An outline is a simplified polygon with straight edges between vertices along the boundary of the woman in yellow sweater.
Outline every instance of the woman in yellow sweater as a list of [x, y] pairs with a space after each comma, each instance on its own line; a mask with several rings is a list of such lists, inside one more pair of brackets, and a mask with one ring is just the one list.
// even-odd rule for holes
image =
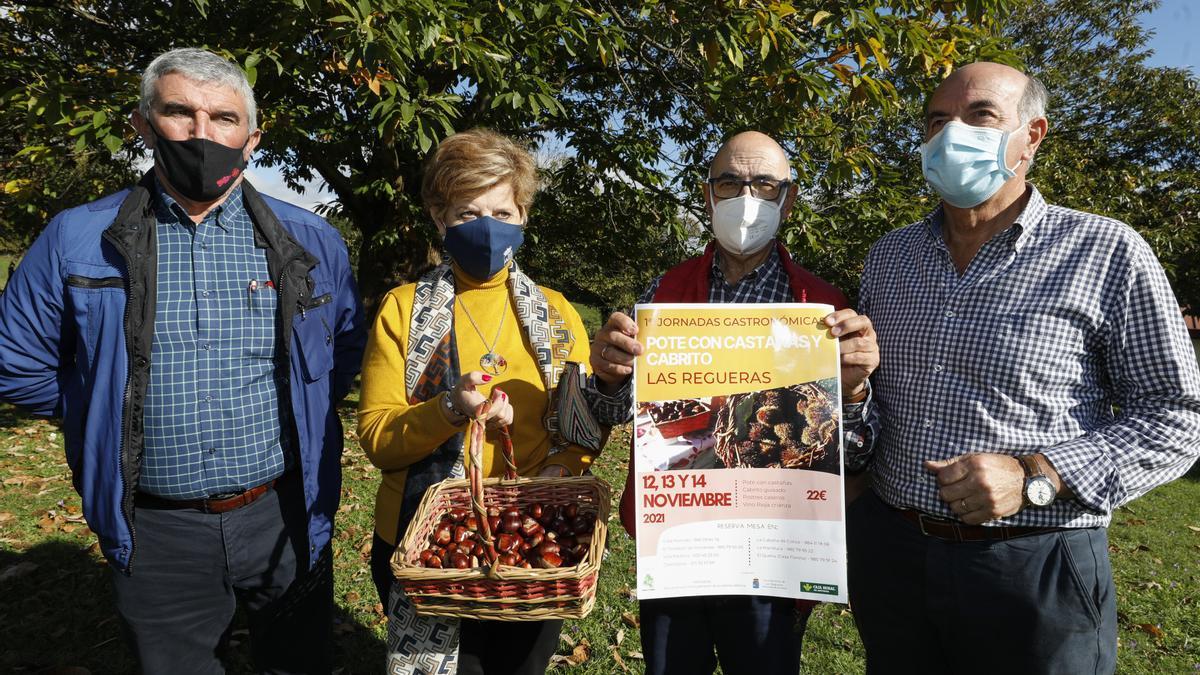
[[[388, 562], [427, 487], [447, 477], [463, 476], [463, 442], [467, 419], [486, 399], [491, 401], [482, 467], [485, 476], [500, 476], [504, 467], [495, 428], [508, 423], [520, 475], [577, 475], [587, 470], [599, 448], [598, 433], [564, 439], [552, 400], [562, 370], [588, 362], [589, 340], [578, 314], [560, 293], [531, 283], [514, 262], [537, 185], [536, 169], [531, 155], [511, 140], [478, 128], [444, 139], [428, 162], [422, 186], [423, 200], [451, 258], [418, 281], [392, 290], [384, 299], [370, 335], [363, 368], [358, 434], [364, 451], [384, 475], [377, 495], [371, 569], [382, 600], [389, 611], [389, 672], [495, 673], [543, 673], [557, 646], [561, 621], [527, 622], [459, 621], [416, 616], [404, 595], [394, 588]], [[604, 424], [621, 418], [620, 402], [602, 397], [590, 383], [581, 393], [595, 419]]]

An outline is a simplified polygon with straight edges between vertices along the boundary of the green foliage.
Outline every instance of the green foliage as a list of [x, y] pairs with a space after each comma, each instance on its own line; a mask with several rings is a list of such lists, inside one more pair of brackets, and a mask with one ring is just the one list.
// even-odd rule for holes
[[545, 188], [536, 202], [522, 262], [536, 280], [603, 308], [627, 307], [655, 274], [706, 241], [705, 215], [698, 187], [709, 158], [727, 135], [750, 127], [773, 135], [790, 151], [801, 196], [782, 236], [804, 263], [852, 293], [867, 249], [882, 233], [919, 218], [936, 204], [921, 178], [917, 157], [923, 101], [955, 65], [985, 58], [1029, 67], [1052, 89], [1051, 130], [1032, 178], [1054, 202], [1124, 219], [1145, 235], [1163, 259], [1184, 302], [1200, 306], [1197, 230], [1200, 123], [1196, 78], [1184, 71], [1146, 66], [1146, 35], [1136, 22], [1157, 0], [969, 0], [863, 0], [859, 2], [732, 0], [702, 3], [541, 0], [508, 3], [465, 0], [268, 0], [258, 3], [148, 3], [108, 0], [88, 5], [16, 6], [0, 17], [0, 64], [5, 80], [0, 125], [6, 132], [0, 158], [5, 240], [27, 241], [49, 213], [128, 183], [130, 162], [142, 152], [125, 120], [135, 103], [137, 74], [156, 53], [173, 46], [203, 45], [238, 61], [255, 83], [265, 135], [258, 160], [278, 166], [291, 185], [321, 177], [336, 197], [328, 212], [358, 246], [359, 276], [368, 300], [440, 259], [435, 235], [418, 196], [422, 162], [435, 143], [458, 130], [487, 125], [539, 148]]
[[21, 55], [21, 66], [33, 81], [13, 89], [5, 101], [44, 117], [74, 149], [139, 152], [123, 120], [133, 105], [136, 75], [156, 52], [173, 46], [202, 45], [235, 59], [254, 80], [266, 133], [259, 160], [278, 165], [293, 186], [319, 175], [337, 196], [334, 208], [361, 232], [360, 278], [369, 298], [437, 260], [433, 230], [421, 212], [419, 182], [422, 160], [435, 143], [457, 130], [485, 125], [535, 144], [561, 144], [567, 155], [547, 168], [547, 190], [533, 215], [539, 244], [553, 252], [530, 251], [530, 267], [542, 282], [607, 307], [628, 304], [654, 273], [682, 256], [704, 215], [696, 187], [707, 159], [725, 134], [751, 126], [776, 135], [794, 152], [797, 173], [806, 189], [826, 192], [879, 170], [875, 149], [866, 141], [877, 120], [894, 114], [924, 79], [967, 55], [994, 52], [997, 25], [1009, 0], [930, 3], [924, 0], [866, 0], [854, 3], [729, 0], [707, 3], [540, 0], [508, 3], [459, 0], [267, 0], [256, 4], [192, 2], [171, 5], [108, 0], [87, 5], [16, 6], [0, 18], [4, 30], [39, 48]]

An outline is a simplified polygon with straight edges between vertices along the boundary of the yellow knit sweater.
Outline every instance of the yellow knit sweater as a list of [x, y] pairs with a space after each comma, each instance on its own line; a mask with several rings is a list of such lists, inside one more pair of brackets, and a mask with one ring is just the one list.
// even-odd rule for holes
[[[398, 543], [397, 523], [408, 468], [429, 455], [462, 428], [448, 422], [440, 409], [444, 395], [410, 406], [404, 376], [415, 283], [390, 290], [382, 304], [369, 337], [364, 360], [358, 422], [359, 440], [369, 460], [384, 473], [376, 498], [375, 527], [378, 534], [390, 543]], [[495, 386], [507, 393], [514, 411], [511, 435], [519, 474], [536, 475], [545, 465], [561, 464], [577, 475], [592, 464], [593, 454], [575, 445], [547, 460], [551, 441], [543, 423], [549, 400], [534, 355], [526, 342], [507, 288], [508, 269], [481, 284], [454, 267], [457, 294], [454, 309], [454, 331], [461, 373], [479, 369], [479, 359], [496, 336], [504, 313], [504, 326], [494, 350], [508, 360], [508, 370], [477, 390], [487, 397]], [[559, 292], [542, 287], [543, 294], [564, 320], [575, 338], [568, 360], [584, 363], [588, 362], [589, 338], [578, 314]], [[485, 440], [482, 466], [485, 477], [500, 476], [505, 466], [498, 448], [499, 434], [490, 431]], [[472, 327], [468, 312], [484, 338]]]

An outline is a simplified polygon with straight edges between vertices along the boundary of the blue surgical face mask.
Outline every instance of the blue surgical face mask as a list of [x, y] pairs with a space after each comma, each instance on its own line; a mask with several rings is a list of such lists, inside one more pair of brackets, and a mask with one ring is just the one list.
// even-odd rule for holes
[[1011, 132], [991, 128], [971, 126], [961, 122], [950, 121], [921, 147], [923, 173], [927, 181], [947, 203], [960, 208], [972, 208], [988, 200], [1016, 173], [1007, 166], [1005, 158], [1010, 137], [1020, 129]]
[[524, 236], [522, 227], [486, 216], [446, 228], [444, 246], [455, 263], [469, 276], [478, 280], [490, 279], [508, 265], [523, 242]]

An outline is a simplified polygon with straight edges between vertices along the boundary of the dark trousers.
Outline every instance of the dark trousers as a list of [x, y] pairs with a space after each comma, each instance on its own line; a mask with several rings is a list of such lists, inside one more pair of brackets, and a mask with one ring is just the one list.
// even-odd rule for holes
[[999, 541], [958, 543], [925, 536], [869, 490], [847, 508], [849, 587], [852, 611], [866, 649], [868, 673], [1061, 673], [1066, 674], [1113, 673], [1116, 662], [1117, 632], [1115, 589], [1108, 557], [1106, 531], [1102, 528], [1070, 530]]
[[802, 639], [810, 611], [797, 612], [795, 599], [753, 596], [713, 596], [646, 600], [640, 602], [640, 630], [648, 675], [712, 675], [718, 662], [726, 675], [794, 675], [799, 672]]
[[[457, 675], [543, 675], [557, 649], [563, 620], [506, 622], [500, 621], [480, 621], [463, 619], [461, 625]], [[375, 533], [373, 540], [370, 563], [372, 578], [382, 602], [387, 607], [393, 578], [390, 566], [390, 558], [396, 547]]]
[[236, 606], [239, 601], [248, 613], [251, 648], [256, 669], [271, 673], [329, 673], [331, 668], [332, 616], [332, 566], [328, 550], [315, 570], [306, 571], [308, 557], [302, 503], [290, 511], [283, 506], [295, 497], [272, 490], [253, 503], [222, 514], [209, 514], [189, 509], [134, 508], [135, 554], [130, 574], [113, 573], [117, 609], [127, 638], [146, 674], [224, 673], [219, 655], [227, 641]]

